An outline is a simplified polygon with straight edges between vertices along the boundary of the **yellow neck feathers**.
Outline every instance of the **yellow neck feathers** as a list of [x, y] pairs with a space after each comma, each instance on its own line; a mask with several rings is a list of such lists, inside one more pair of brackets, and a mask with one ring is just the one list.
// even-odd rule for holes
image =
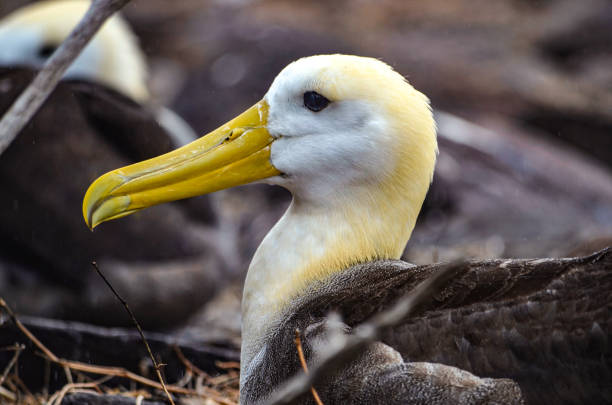
[[[312, 283], [323, 282], [330, 276], [359, 263], [382, 259], [399, 259], [414, 227], [421, 206], [429, 184], [429, 180], [424, 184], [392, 184], [402, 178], [398, 174], [389, 183], [367, 189], [354, 190], [339, 198], [336, 206], [312, 207], [296, 199], [283, 217], [264, 240], [255, 255], [248, 273], [244, 301], [251, 299], [250, 293], [267, 296], [269, 310], [280, 311]], [[400, 192], [408, 188], [413, 192], [406, 194]]]
[[[386, 184], [367, 190], [363, 189], [338, 199], [338, 205], [331, 207], [313, 207], [295, 200], [283, 217], [268, 234], [256, 252], [247, 275], [243, 297], [243, 361], [247, 364], [264, 341], [265, 337], [290, 303], [310, 286], [316, 283], [325, 283], [330, 276], [356, 264], [381, 259], [399, 259], [411, 233], [430, 181], [419, 184], [392, 184], [401, 177], [399, 175]], [[407, 195], [398, 191], [408, 189], [418, 191]]]

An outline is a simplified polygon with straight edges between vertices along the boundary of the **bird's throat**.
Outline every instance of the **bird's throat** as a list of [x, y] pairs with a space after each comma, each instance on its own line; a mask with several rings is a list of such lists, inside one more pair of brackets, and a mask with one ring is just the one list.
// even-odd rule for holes
[[315, 283], [323, 283], [332, 275], [347, 269], [355, 264], [380, 259], [396, 259], [400, 257], [414, 225], [422, 200], [412, 203], [393, 196], [378, 196], [364, 195], [357, 199], [354, 195], [346, 201], [339, 200], [331, 206], [314, 206], [295, 199], [285, 214], [264, 239], [253, 258], [246, 278], [242, 305], [243, 331], [242, 363], [244, 367], [260, 349], [268, 333], [280, 320], [291, 302]]

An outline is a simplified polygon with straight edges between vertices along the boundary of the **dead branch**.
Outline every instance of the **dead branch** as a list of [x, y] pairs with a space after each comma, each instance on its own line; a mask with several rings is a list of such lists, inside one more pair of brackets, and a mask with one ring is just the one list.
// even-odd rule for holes
[[158, 364], [151, 350], [147, 340], [145, 337], [141, 327], [130, 308], [126, 301], [119, 295], [112, 285], [108, 280], [103, 274], [97, 265], [95, 261], [91, 263], [94, 268], [98, 274], [103, 280], [107, 285], [115, 296], [121, 303], [124, 307], [130, 316], [133, 323], [137, 329], [151, 359], [155, 369], [158, 378], [163, 389], [171, 404], [174, 405], [174, 402], [170, 394], [167, 389], [163, 378], [161, 374], [161, 370], [162, 364]]
[[113, 14], [127, 4], [131, 0], [93, 0], [91, 5], [85, 15], [71, 33], [51, 56], [29, 86], [25, 89], [5, 114], [0, 123], [0, 153], [1, 155], [33, 116], [54, 89], [65, 72], [106, 20]]
[[289, 404], [297, 400], [301, 395], [305, 394], [318, 378], [339, 368], [352, 359], [356, 353], [366, 347], [369, 343], [373, 342], [384, 329], [396, 325], [406, 318], [416, 307], [431, 297], [443, 286], [446, 281], [466, 268], [466, 264], [462, 262], [456, 262], [447, 265], [401, 298], [396, 304], [387, 310], [376, 315], [369, 320], [355, 327], [351, 335], [339, 335], [337, 344], [332, 345], [329, 350], [321, 354], [320, 361], [310, 369], [310, 373], [302, 373], [292, 378], [272, 395], [268, 405]]

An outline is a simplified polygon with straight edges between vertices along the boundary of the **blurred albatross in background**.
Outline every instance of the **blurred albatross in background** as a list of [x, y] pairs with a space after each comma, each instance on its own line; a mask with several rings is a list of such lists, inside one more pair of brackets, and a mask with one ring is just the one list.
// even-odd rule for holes
[[[65, 73], [64, 78], [89, 81], [107, 86], [138, 103], [153, 108], [158, 122], [172, 138], [174, 146], [181, 146], [195, 139], [195, 134], [189, 125], [168, 108], [150, 106], [151, 98], [147, 85], [147, 68], [145, 55], [139, 47], [137, 38], [120, 15], [115, 15], [107, 21]], [[86, 12], [90, 4], [90, 0], [48, 0], [35, 3], [19, 9], [0, 20], [0, 66], [11, 67], [27, 67], [39, 69], [70, 33]]]
[[[94, 257], [106, 268], [118, 288], [126, 287], [132, 297], [135, 308], [150, 308], [154, 299], [146, 282], [133, 283], [129, 280], [136, 274], [144, 275], [153, 285], [169, 273], [177, 283], [163, 284], [177, 306], [149, 317], [141, 310], [141, 321], [149, 328], [158, 328], [186, 318], [208, 299], [206, 291], [213, 294], [227, 276], [213, 270], [205, 273], [191, 270], [203, 266], [213, 269], [223, 266], [222, 258], [215, 255], [212, 248], [187, 235], [189, 228], [196, 234], [213, 233], [212, 227], [203, 228], [189, 213], [192, 207], [166, 206], [141, 223], [124, 221], [114, 230], [95, 235], [83, 228], [79, 217], [72, 214], [82, 204], [81, 191], [100, 173], [136, 160], [141, 160], [165, 153], [196, 138], [194, 132], [170, 111], [154, 106], [147, 85], [147, 66], [136, 37], [121, 16], [116, 15], [105, 23], [34, 117], [0, 158], [0, 176], [4, 198], [0, 199], [0, 288], [9, 302], [13, 302], [24, 313], [56, 318], [81, 320], [118, 326], [123, 322], [109, 310], [115, 303], [96, 293], [99, 280], [85, 276]], [[91, 2], [83, 0], [38, 1], [0, 18], [0, 116], [4, 113], [84, 14]], [[142, 241], [138, 246], [125, 246], [118, 236], [130, 235]], [[206, 212], [210, 205], [206, 200], [194, 201], [194, 211]], [[32, 277], [41, 292], [32, 298]]]
[[[89, 187], [83, 202], [83, 215], [89, 227], [139, 211], [146, 207], [256, 181], [283, 186], [293, 193], [292, 205], [259, 246], [247, 273], [242, 304], [241, 401], [246, 404], [261, 401], [300, 368], [292, 341], [295, 328], [305, 331], [305, 350], [311, 362], [325, 346], [331, 330], [325, 316], [331, 308], [341, 312], [347, 330], [383, 308], [429, 274], [398, 260], [409, 238], [433, 175], [437, 149], [435, 125], [427, 99], [384, 63], [375, 59], [343, 55], [322, 55], [301, 59], [287, 66], [274, 81], [264, 98], [244, 113], [199, 140], [167, 154], [104, 174]], [[450, 310], [434, 324], [439, 328], [440, 342], [435, 335], [425, 339], [410, 327], [411, 320], [393, 330], [318, 389], [325, 403], [348, 403], [521, 403], [521, 388], [509, 379], [479, 378], [463, 370], [441, 364], [413, 362], [407, 354], [415, 344], [424, 351], [464, 353], [458, 361], [428, 358], [492, 377], [511, 377], [533, 398], [554, 398], [561, 394], [554, 386], [555, 373], [545, 369], [574, 363], [573, 377], [588, 385], [593, 369], [607, 363], [580, 364], [581, 349], [561, 350], [546, 358], [529, 355], [550, 346], [551, 339], [562, 343], [579, 322], [588, 322], [587, 337], [606, 335], [599, 325], [607, 325], [609, 314], [605, 314], [605, 287], [591, 283], [590, 304], [551, 312], [544, 307], [551, 301], [573, 302], [583, 277], [596, 277], [586, 271], [575, 271], [569, 279], [561, 270], [549, 270], [545, 261], [525, 262], [521, 268], [495, 272], [488, 268], [471, 268], [425, 308], [431, 312]], [[482, 337], [471, 344], [448, 347], [440, 344], [446, 330], [460, 341], [468, 333]], [[561, 317], [553, 328], [539, 328], [551, 318]], [[533, 369], [543, 370], [539, 382], [529, 377]], [[554, 294], [545, 286], [558, 280]], [[491, 327], [474, 326], [474, 317]], [[526, 359], [534, 362], [526, 369], [520, 362]], [[579, 398], [581, 394], [569, 393], [566, 398]], [[520, 305], [529, 304], [529, 316]]]

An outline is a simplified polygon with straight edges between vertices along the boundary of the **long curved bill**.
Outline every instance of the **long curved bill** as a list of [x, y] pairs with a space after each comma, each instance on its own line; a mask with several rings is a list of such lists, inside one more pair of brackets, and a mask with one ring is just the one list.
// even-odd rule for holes
[[219, 128], [191, 143], [169, 153], [106, 173], [91, 184], [85, 195], [83, 203], [83, 215], [88, 226], [92, 229], [100, 223], [125, 216], [147, 207], [167, 202], [204, 194], [274, 176], [281, 174], [270, 162], [270, 151], [273, 140], [266, 128], [268, 107], [266, 101], [260, 101], [248, 110]]

